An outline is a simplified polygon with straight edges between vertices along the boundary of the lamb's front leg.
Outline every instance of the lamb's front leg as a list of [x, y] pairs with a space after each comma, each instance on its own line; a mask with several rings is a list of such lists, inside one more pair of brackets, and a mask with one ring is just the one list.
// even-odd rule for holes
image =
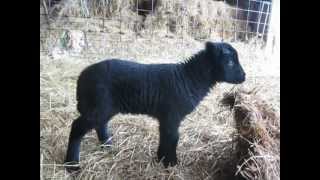
[[177, 160], [176, 149], [178, 142], [179, 138], [179, 134], [178, 130], [180, 122], [180, 120], [176, 119], [161, 119], [160, 122], [160, 141], [158, 151], [157, 153], [159, 162], [161, 160], [162, 160], [165, 167], [177, 165]]

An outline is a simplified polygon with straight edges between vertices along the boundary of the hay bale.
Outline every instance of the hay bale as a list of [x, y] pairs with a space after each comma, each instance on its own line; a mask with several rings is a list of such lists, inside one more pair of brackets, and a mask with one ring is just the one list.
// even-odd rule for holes
[[257, 92], [255, 89], [249, 92], [242, 90], [235, 90], [225, 94], [221, 102], [222, 105], [230, 107], [233, 112], [235, 123], [236, 121], [236, 128], [239, 135], [237, 139], [237, 157], [235, 157], [235, 161], [237, 161], [237, 171], [234, 173], [239, 177], [247, 179], [262, 179], [266, 180], [270, 179], [280, 179], [280, 118], [276, 111], [266, 102], [257, 96]]

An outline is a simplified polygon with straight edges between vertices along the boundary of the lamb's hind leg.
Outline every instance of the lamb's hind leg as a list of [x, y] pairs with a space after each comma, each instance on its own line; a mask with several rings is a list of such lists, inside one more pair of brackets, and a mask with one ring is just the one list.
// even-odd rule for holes
[[83, 137], [89, 130], [93, 128], [93, 124], [89, 121], [83, 116], [81, 116], [75, 120], [72, 124], [67, 150], [67, 152], [65, 160], [66, 165], [73, 165], [71, 166], [67, 166], [66, 168], [68, 172], [72, 171], [79, 170], [80, 148], [81, 141]]
[[102, 97], [99, 108], [99, 113], [97, 119], [97, 125], [95, 128], [96, 133], [99, 140], [102, 145], [111, 145], [112, 141], [111, 140], [111, 133], [109, 133], [108, 128], [108, 123], [112, 117], [115, 114], [111, 104], [111, 98], [107, 92], [102, 96]]
[[111, 134], [110, 133], [108, 129], [108, 123], [111, 117], [107, 117], [106, 121], [102, 122], [95, 128], [97, 135], [98, 138], [100, 142], [103, 146], [107, 146], [112, 144]]

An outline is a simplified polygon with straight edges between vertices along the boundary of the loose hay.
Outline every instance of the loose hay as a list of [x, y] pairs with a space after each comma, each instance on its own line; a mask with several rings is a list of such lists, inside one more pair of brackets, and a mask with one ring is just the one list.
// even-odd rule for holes
[[239, 178], [252, 179], [258, 179], [269, 180], [280, 179], [280, 118], [276, 111], [262, 99], [258, 97], [256, 89], [249, 92], [239, 89], [225, 94], [221, 102], [222, 105], [230, 107], [233, 112], [237, 130], [239, 134], [237, 141], [237, 155], [235, 159], [237, 163], [237, 170], [235, 173]]
[[[107, 58], [123, 58], [143, 63], [172, 63], [185, 58], [201, 49], [203, 43], [195, 40], [191, 37], [185, 36], [182, 42], [177, 35], [167, 38], [155, 35], [151, 42], [149, 37], [143, 37], [130, 41], [124, 41], [117, 44], [111, 43], [118, 35], [119, 27], [111, 24], [118, 21], [108, 21], [106, 27], [111, 28], [105, 33], [99, 33], [99, 41], [94, 41], [94, 36], [87, 38], [90, 48], [78, 54], [68, 53], [56, 57], [40, 52], [40, 77], [41, 91], [40, 98], [41, 114], [40, 129], [41, 173], [42, 179], [170, 179], [191, 179], [195, 180], [212, 179], [218, 180], [233, 179], [236, 171], [236, 163], [229, 161], [231, 157], [235, 157], [232, 139], [233, 133], [237, 130], [230, 124], [232, 118], [227, 111], [221, 111], [217, 104], [223, 92], [230, 87], [226, 84], [219, 84], [214, 90], [182, 124], [180, 131], [181, 135], [178, 148], [179, 165], [173, 168], [165, 169], [159, 164], [154, 161], [156, 154], [158, 142], [158, 126], [156, 122], [145, 116], [129, 116], [125, 115], [114, 117], [111, 123], [114, 143], [111, 148], [100, 148], [94, 132], [89, 133], [82, 144], [81, 162], [82, 172], [75, 176], [66, 173], [63, 164], [71, 123], [78, 115], [76, 108], [76, 81], [81, 70], [91, 64]], [[254, 44], [236, 42], [232, 44], [239, 49], [239, 56], [243, 61], [248, 77], [245, 87], [257, 86], [255, 84], [266, 84], [266, 88], [271, 101], [279, 102], [279, 67], [278, 62], [265, 58], [262, 50]], [[48, 44], [56, 41], [55, 36], [49, 36]], [[123, 37], [132, 36], [128, 32]], [[223, 167], [232, 167], [231, 171]], [[69, 29], [65, 24], [65, 29]], [[127, 32], [126, 28], [121, 28]], [[50, 31], [51, 35], [55, 33]]]

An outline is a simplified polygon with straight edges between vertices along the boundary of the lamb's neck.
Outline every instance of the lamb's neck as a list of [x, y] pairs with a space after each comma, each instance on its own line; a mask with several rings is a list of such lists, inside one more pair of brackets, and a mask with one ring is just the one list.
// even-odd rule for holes
[[184, 82], [188, 82], [189, 83], [185, 83], [189, 91], [192, 95], [198, 99], [201, 99], [205, 97], [213, 86], [214, 86], [216, 82], [212, 76], [211, 70], [210, 68], [211, 66], [207, 59], [205, 51], [200, 51], [199, 53], [193, 56], [181, 64], [181, 72], [185, 75], [181, 76], [184, 78]]

